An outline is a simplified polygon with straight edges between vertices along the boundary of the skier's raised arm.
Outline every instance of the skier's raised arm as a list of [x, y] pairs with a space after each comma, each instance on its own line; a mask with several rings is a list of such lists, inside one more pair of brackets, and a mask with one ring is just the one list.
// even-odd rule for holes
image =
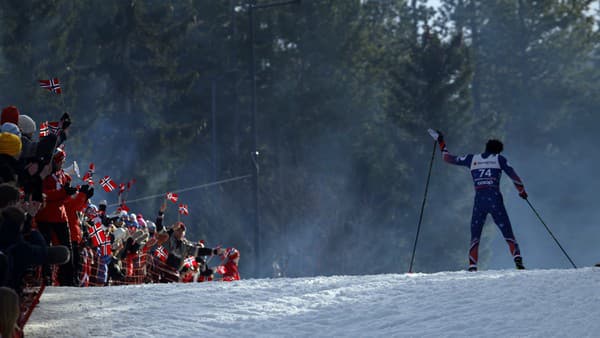
[[442, 132], [438, 130], [434, 130], [430, 128], [428, 132], [431, 136], [438, 144], [440, 148], [442, 155], [443, 160], [448, 163], [456, 165], [465, 166], [469, 167], [470, 166], [473, 155], [471, 154], [464, 156], [457, 156], [449, 153], [447, 149], [445, 141]]

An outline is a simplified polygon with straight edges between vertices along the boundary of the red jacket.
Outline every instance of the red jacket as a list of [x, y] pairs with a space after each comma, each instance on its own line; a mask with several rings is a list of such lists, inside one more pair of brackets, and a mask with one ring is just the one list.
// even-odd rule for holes
[[66, 199], [64, 205], [67, 215], [70, 232], [71, 241], [75, 243], [81, 243], [82, 239], [82, 232], [78, 215], [77, 217], [77, 212], [83, 212], [87, 203], [87, 196], [84, 192], [80, 192]]
[[44, 222], [57, 223], [66, 223], [68, 219], [64, 205], [65, 201], [68, 197], [63, 187], [65, 185], [72, 180], [62, 169], [46, 177], [43, 182], [42, 190], [46, 197], [46, 205], [36, 214], [36, 223]]
[[222, 274], [222, 280], [225, 281], [229, 281], [240, 280], [240, 277], [237, 264], [231, 260], [228, 260], [227, 262], [218, 269], [218, 272]]

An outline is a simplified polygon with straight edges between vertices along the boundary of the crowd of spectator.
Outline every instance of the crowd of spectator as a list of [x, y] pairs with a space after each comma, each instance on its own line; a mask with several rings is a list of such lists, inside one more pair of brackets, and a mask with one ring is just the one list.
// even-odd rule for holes
[[[35, 121], [30, 117], [20, 113], [17, 107], [9, 106], [2, 109], [0, 125], [0, 291], [4, 295], [13, 293], [22, 297], [27, 275], [35, 275], [42, 285], [81, 287], [147, 283], [223, 281], [239, 280], [239, 251], [233, 248], [206, 248], [203, 241], [193, 242], [185, 237], [186, 225], [180, 221], [167, 227], [165, 223], [166, 199], [162, 205], [154, 221], [130, 212], [124, 203], [117, 210], [108, 211], [105, 199], [96, 206], [91, 200], [94, 195], [94, 181], [89, 177], [77, 183], [63, 167], [67, 160], [66, 143], [71, 126], [71, 116], [63, 113], [58, 122], [42, 123], [38, 134]], [[0, 333], [4, 338], [14, 325], [13, 317], [8, 312], [0, 318]], [[0, 299], [2, 309], [11, 307], [9, 295]], [[219, 257], [217, 265], [209, 266], [213, 257]]]

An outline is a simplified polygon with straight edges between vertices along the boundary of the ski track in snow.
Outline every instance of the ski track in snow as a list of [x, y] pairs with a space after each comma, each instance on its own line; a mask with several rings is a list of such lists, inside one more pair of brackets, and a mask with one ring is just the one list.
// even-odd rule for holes
[[228, 283], [216, 282], [189, 284], [157, 284], [88, 288], [47, 287], [25, 329], [25, 337], [200, 337], [448, 337], [600, 337], [600, 323], [596, 317], [600, 310], [600, 269], [584, 268], [576, 270], [508, 270], [469, 272], [443, 272], [431, 274], [398, 274], [268, 279], [251, 279]]

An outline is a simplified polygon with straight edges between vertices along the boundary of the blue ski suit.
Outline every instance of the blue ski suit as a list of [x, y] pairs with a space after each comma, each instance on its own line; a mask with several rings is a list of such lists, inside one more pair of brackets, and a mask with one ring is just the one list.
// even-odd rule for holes
[[469, 167], [474, 184], [475, 192], [474, 203], [471, 222], [471, 238], [469, 254], [469, 268], [476, 268], [478, 260], [478, 248], [483, 227], [487, 214], [491, 214], [494, 221], [502, 233], [509, 247], [510, 252], [513, 258], [521, 257], [520, 250], [513, 233], [512, 227], [503, 202], [503, 198], [499, 188], [501, 176], [503, 171], [509, 176], [520, 193], [524, 193], [524, 186], [521, 180], [515, 171], [508, 163], [507, 159], [502, 155], [490, 153], [474, 154], [470, 154], [463, 156], [456, 156], [449, 153], [444, 144], [440, 144], [444, 161], [451, 164]]

